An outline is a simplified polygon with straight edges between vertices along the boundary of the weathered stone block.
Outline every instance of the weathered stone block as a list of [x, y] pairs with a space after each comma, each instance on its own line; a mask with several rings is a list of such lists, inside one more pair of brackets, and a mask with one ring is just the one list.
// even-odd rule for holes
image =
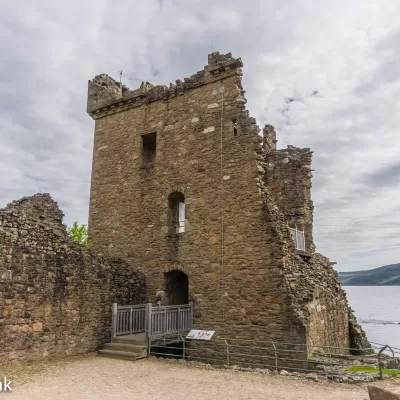
[[43, 330], [43, 324], [40, 322], [34, 322], [32, 326], [32, 330], [35, 332], [39, 332]]
[[206, 128], [203, 130], [203, 133], [210, 133], [215, 131], [215, 127], [213, 126]]

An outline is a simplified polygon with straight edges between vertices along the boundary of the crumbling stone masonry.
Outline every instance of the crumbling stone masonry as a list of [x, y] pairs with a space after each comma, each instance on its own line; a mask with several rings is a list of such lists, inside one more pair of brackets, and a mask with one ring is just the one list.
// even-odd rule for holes
[[93, 257], [89, 251], [70, 241], [62, 221], [63, 214], [48, 194], [38, 194], [12, 203], [0, 211], [0, 363], [15, 359], [22, 360], [31, 360], [51, 356], [71, 355], [95, 350], [110, 339], [111, 313], [111, 303], [116, 301], [122, 304], [143, 303], [146, 289], [144, 276], [124, 261], [116, 259], [110, 260]]
[[[245, 108], [241, 59], [215, 52], [209, 55], [207, 65], [193, 76], [166, 86], [154, 86], [148, 82], [142, 84], [139, 89], [131, 90], [104, 74], [89, 81], [87, 111], [95, 121], [94, 148], [89, 223], [89, 246], [94, 252], [106, 255], [120, 255], [129, 262], [142, 265], [147, 278], [150, 301], [163, 292], [162, 301], [173, 303], [184, 285], [171, 285], [171, 271], [180, 271], [188, 280], [188, 299], [194, 301], [196, 306], [195, 328], [216, 330], [219, 336], [239, 340], [274, 340], [306, 344], [310, 352], [316, 346], [348, 347], [350, 343], [347, 300], [329, 260], [315, 252], [312, 233], [313, 221], [313, 205], [311, 199], [311, 151], [290, 146], [286, 149], [276, 150], [276, 133], [272, 126], [266, 124], [262, 133]], [[288, 227], [305, 230], [306, 251], [296, 251]], [[184, 222], [176, 229], [176, 209], [173, 202], [184, 203]]]

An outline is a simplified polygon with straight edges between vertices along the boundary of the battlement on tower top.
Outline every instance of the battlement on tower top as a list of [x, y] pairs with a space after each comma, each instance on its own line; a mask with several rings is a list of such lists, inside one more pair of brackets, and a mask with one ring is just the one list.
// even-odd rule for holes
[[217, 80], [222, 79], [235, 74], [241, 76], [241, 69], [243, 65], [241, 58], [234, 58], [231, 53], [221, 54], [218, 52], [214, 52], [208, 55], [208, 64], [200, 71], [182, 80], [177, 79], [174, 84], [170, 82], [169, 87], [165, 85], [153, 85], [149, 82], [142, 82], [139, 88], [132, 90], [125, 86], [106, 74], [100, 74], [88, 82], [88, 90], [87, 111], [90, 116], [95, 119], [134, 107], [160, 100], [166, 100], [181, 95], [190, 90]]

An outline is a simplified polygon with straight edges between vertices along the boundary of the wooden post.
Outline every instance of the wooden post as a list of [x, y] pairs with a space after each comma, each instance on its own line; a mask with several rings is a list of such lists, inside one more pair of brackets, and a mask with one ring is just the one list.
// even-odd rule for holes
[[117, 332], [117, 312], [118, 308], [117, 307], [117, 303], [113, 303], [112, 306], [112, 327], [111, 338], [111, 342], [113, 342], [115, 340]]

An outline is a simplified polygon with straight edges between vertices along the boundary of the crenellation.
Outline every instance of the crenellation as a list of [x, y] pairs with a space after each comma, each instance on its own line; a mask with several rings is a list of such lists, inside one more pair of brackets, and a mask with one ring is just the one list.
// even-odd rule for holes
[[132, 90], [123, 85], [122, 86], [112, 78], [105, 74], [98, 75], [89, 83], [87, 112], [95, 119], [131, 108], [161, 100], [167, 100], [176, 96], [216, 80], [223, 79], [231, 75], [240, 74], [239, 70], [242, 65], [241, 59], [234, 59], [230, 53], [226, 55], [222, 55], [216, 52], [209, 59], [209, 63], [203, 70], [183, 80], [177, 79], [174, 84], [170, 83], [169, 87], [162, 85], [153, 86], [148, 82], [142, 82], [138, 89]]
[[103, 107], [114, 102], [122, 97], [124, 92], [120, 85], [112, 78], [106, 74], [101, 74], [96, 76], [93, 80], [88, 82], [88, 93], [87, 112], [90, 113]]

